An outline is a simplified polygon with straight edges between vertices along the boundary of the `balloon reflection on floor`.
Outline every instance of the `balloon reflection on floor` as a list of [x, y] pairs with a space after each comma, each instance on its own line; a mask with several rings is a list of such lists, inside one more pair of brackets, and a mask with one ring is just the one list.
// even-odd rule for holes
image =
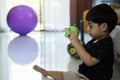
[[15, 38], [9, 43], [8, 50], [8, 54], [11, 60], [17, 64], [23, 65], [28, 64], [34, 61], [36, 58], [38, 54], [38, 45], [36, 41], [32, 38], [27, 36], [19, 36]]

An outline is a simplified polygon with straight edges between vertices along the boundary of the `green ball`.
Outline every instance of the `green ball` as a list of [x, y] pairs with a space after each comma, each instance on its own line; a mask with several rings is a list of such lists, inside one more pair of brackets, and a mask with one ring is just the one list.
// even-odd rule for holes
[[[70, 26], [69, 29], [72, 30], [75, 34], [77, 32], [77, 28], [74, 26]], [[65, 35], [68, 36], [70, 35], [68, 28], [65, 30]]]

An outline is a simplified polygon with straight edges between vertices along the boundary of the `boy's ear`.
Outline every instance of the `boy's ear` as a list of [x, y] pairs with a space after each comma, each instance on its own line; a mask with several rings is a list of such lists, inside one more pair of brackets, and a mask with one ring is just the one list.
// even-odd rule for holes
[[101, 26], [102, 26], [102, 30], [105, 31], [109, 28], [108, 27], [107, 23], [102, 23]]

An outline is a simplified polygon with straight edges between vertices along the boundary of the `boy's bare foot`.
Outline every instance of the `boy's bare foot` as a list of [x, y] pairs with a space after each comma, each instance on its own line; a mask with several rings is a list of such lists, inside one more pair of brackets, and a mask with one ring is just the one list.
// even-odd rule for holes
[[33, 69], [39, 72], [45, 77], [47, 76], [47, 71], [44, 69], [36, 65], [35, 66], [34, 64]]

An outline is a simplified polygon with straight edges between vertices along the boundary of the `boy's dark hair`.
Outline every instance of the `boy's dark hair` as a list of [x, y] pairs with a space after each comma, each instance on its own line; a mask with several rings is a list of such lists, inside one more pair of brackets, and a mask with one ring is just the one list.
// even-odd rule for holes
[[107, 23], [108, 27], [108, 31], [111, 32], [115, 27], [117, 23], [118, 18], [117, 13], [113, 10], [115, 9], [110, 8], [112, 7], [106, 4], [100, 4], [98, 5], [97, 5], [90, 9], [88, 13], [87, 14], [86, 19], [87, 21], [91, 21], [95, 23], [98, 23], [100, 25], [102, 23]]

